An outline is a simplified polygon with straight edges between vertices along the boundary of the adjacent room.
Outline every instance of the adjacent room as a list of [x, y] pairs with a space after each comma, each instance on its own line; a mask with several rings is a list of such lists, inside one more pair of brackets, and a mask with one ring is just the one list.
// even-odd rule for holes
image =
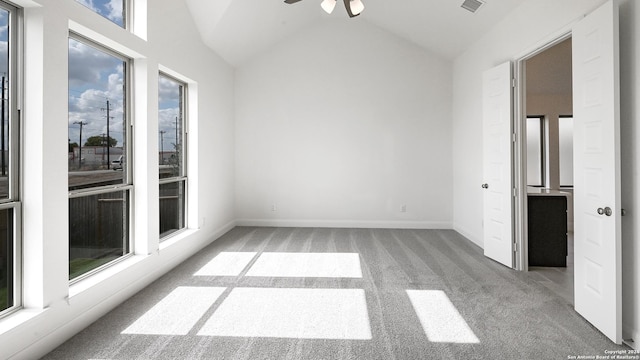
[[544, 359], [623, 355], [639, 359], [640, 319], [639, 172], [640, 4], [633, 0], [409, 0], [400, 2], [376, 0], [0, 0], [0, 72], [2, 79], [0, 154], [0, 359], [336, 359], [501, 358]]

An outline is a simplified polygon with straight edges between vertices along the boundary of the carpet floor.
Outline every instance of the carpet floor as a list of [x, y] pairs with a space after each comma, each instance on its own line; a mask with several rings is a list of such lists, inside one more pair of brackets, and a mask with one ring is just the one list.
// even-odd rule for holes
[[48, 360], [68, 359], [566, 359], [570, 357], [605, 355], [605, 351], [627, 349], [611, 342], [574, 311], [570, 302], [554, 293], [528, 274], [511, 270], [484, 257], [481, 249], [454, 231], [435, 230], [273, 228], [237, 227], [44, 357]]

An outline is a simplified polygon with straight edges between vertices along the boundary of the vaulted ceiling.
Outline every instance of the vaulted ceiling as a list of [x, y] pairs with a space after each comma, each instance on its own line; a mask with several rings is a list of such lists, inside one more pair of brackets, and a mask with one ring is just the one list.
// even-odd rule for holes
[[441, 57], [451, 59], [461, 53], [525, 0], [486, 0], [484, 5], [474, 14], [460, 7], [464, 0], [362, 0], [366, 8], [360, 16], [350, 20], [340, 0], [332, 14], [327, 14], [320, 8], [321, 0], [304, 0], [292, 5], [285, 4], [283, 0], [187, 0], [190, 11], [205, 43], [232, 65], [238, 66], [269, 47], [306, 28], [328, 21], [368, 22], [424, 48]]

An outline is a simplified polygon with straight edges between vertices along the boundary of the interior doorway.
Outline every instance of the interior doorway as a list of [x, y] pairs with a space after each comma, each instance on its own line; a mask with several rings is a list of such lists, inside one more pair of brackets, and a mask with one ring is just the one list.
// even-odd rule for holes
[[522, 87], [521, 130], [524, 143], [521, 148], [523, 180], [526, 188], [522, 209], [523, 229], [521, 233], [526, 247], [523, 270], [529, 270], [532, 277], [569, 303], [574, 304], [573, 217], [573, 121], [572, 40], [569, 34], [558, 40], [520, 60], [519, 64]]
[[[557, 40], [523, 56], [516, 63], [516, 89], [514, 131], [511, 143], [514, 162], [511, 173], [514, 186], [512, 190], [514, 222], [512, 233], [516, 241], [503, 247], [514, 250], [517, 270], [529, 270], [530, 246], [534, 241], [529, 233], [542, 225], [530, 225], [529, 197], [527, 184], [526, 151], [526, 123], [527, 111], [531, 111], [535, 100], [527, 99], [526, 83], [541, 79], [542, 75], [534, 77], [526, 76], [526, 68], [531, 65], [535, 56], [571, 38], [571, 64], [572, 114], [575, 118], [573, 136], [573, 171], [574, 177], [573, 198], [573, 264], [573, 289], [573, 306], [576, 311], [615, 343], [620, 344], [622, 340], [622, 297], [621, 224], [623, 213], [621, 206], [620, 141], [620, 124], [619, 21], [619, 10], [616, 1], [608, 1], [587, 15], [566, 28]], [[547, 172], [548, 186], [553, 187], [553, 175]], [[541, 192], [561, 190], [558, 170], [558, 190], [541, 188]], [[547, 63], [549, 69], [557, 63]], [[549, 163], [544, 169], [553, 170]], [[550, 83], [554, 83], [559, 78], [552, 78]], [[557, 94], [551, 98], [559, 99]], [[565, 225], [569, 229], [568, 220]]]

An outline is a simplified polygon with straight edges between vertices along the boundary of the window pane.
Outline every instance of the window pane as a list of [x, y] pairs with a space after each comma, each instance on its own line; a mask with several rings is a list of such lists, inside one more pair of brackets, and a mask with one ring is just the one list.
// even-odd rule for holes
[[542, 144], [543, 146], [542, 137], [542, 118], [534, 117], [531, 118], [527, 118], [527, 185], [532, 186], [543, 186], [543, 159]]
[[559, 156], [560, 186], [573, 186], [573, 118], [567, 117], [561, 117], [559, 120]]
[[104, 17], [110, 20], [120, 26], [125, 28], [125, 14], [126, 16], [125, 8], [126, 2], [123, 0], [75, 0], [78, 2]]
[[7, 10], [0, 8], [0, 80], [2, 85], [1, 89], [0, 130], [0, 199], [6, 199], [10, 197], [9, 192], [9, 159], [10, 159], [8, 146], [10, 133], [9, 128], [10, 105], [9, 98], [9, 45], [9, 18], [10, 14]]
[[184, 228], [185, 206], [184, 202], [185, 196], [185, 181], [177, 181], [160, 185], [160, 199], [159, 203], [160, 223], [160, 238], [165, 237], [175, 231]]
[[159, 81], [159, 177], [164, 178], [184, 176], [183, 129], [183, 100], [184, 86], [180, 83], [161, 75]]
[[0, 312], [13, 306], [13, 293], [14, 289], [13, 284], [13, 240], [14, 236], [13, 231], [13, 209], [6, 209], [4, 210], [0, 210]]
[[128, 225], [129, 211], [129, 191], [118, 191], [69, 199], [69, 278], [72, 279], [120, 257], [129, 253], [129, 229]]
[[125, 183], [126, 171], [126, 146], [125, 75], [127, 62], [109, 53], [71, 38], [69, 42], [69, 110], [68, 128], [69, 140], [68, 166], [69, 170], [69, 190]]

